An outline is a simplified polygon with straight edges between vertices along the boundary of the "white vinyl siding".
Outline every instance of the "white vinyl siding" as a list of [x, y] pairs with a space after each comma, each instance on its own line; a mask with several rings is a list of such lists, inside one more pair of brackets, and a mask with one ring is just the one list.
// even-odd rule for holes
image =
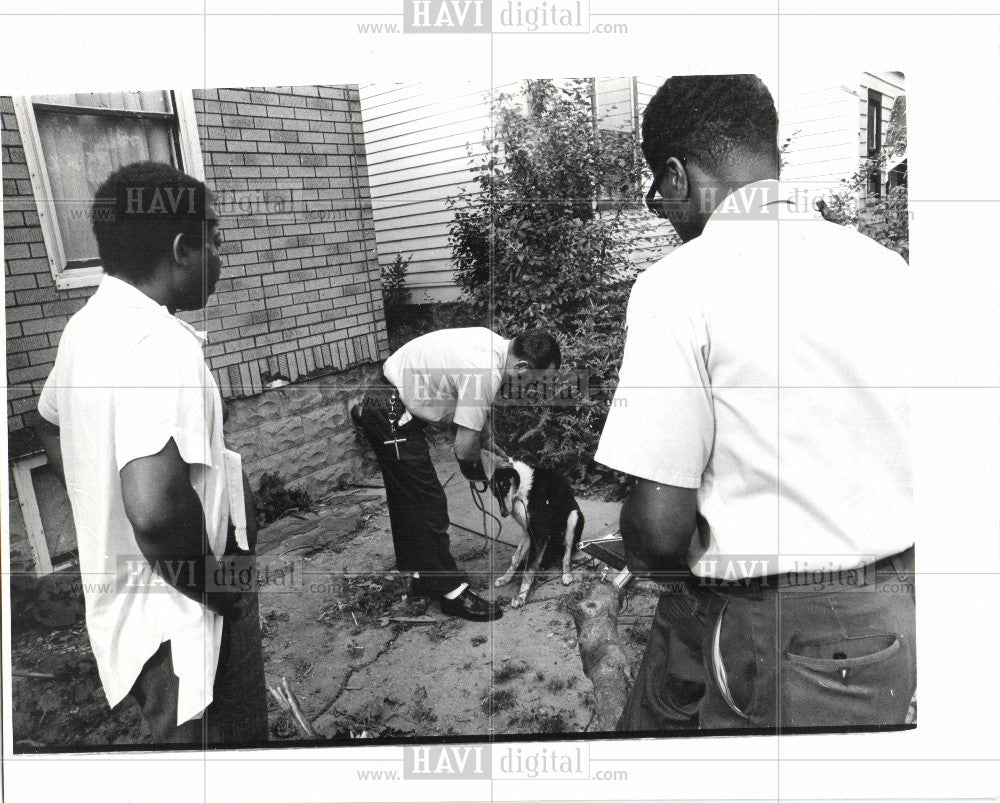
[[634, 79], [630, 77], [596, 78], [597, 112], [598, 126], [603, 130], [616, 131], [628, 131], [633, 128], [635, 121], [633, 106], [634, 102], [633, 83]]
[[781, 97], [779, 105], [779, 143], [791, 136], [793, 140], [786, 151], [782, 177], [786, 181], [801, 182], [818, 191], [835, 189], [858, 170], [861, 159], [867, 156], [867, 112], [869, 87], [882, 93], [882, 140], [884, 144], [894, 99], [905, 92], [902, 78], [890, 73], [878, 74], [864, 73], [856, 83], [804, 91], [791, 90]]
[[861, 98], [861, 91], [845, 86], [835, 86], [782, 96], [779, 120], [779, 144], [792, 137], [784, 156], [782, 179], [825, 190], [832, 189], [858, 169], [860, 136], [856, 115]]
[[453, 300], [458, 297], [448, 237], [454, 213], [447, 205], [447, 199], [456, 195], [461, 187], [474, 188], [469, 154], [480, 158], [484, 153], [483, 140], [490, 123], [489, 88], [468, 83], [440, 85], [416, 84], [363, 85], [360, 90], [379, 263], [389, 265], [399, 256], [410, 259], [407, 282], [412, 302]]

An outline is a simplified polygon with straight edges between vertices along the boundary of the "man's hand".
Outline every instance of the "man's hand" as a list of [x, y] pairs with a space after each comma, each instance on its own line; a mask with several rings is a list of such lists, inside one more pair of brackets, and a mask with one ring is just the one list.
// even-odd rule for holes
[[652, 482], [638, 477], [621, 509], [620, 528], [628, 566], [634, 573], [653, 574], [664, 572], [688, 571], [687, 554], [696, 529], [697, 509], [697, 490]]
[[826, 221], [842, 224], [845, 222], [843, 215], [829, 206], [824, 199], [820, 198], [815, 201], [814, 205], [816, 209]]
[[481, 449], [492, 453], [499, 457], [502, 461], [510, 463], [512, 460], [500, 446], [496, 443], [491, 419], [488, 418], [482, 432], [480, 441]]
[[463, 475], [472, 482], [480, 482], [488, 480], [480, 460], [480, 451], [481, 433], [458, 425], [454, 443], [454, 453]]

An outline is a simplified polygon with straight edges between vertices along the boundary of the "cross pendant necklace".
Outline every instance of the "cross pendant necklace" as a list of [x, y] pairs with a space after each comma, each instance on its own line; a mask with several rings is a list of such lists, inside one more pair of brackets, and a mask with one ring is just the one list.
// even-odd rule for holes
[[[397, 459], [400, 459], [400, 455], [399, 448], [398, 444], [406, 441], [406, 438], [401, 438], [397, 436], [391, 439], [382, 442], [387, 445], [391, 444], [394, 446]], [[396, 435], [396, 433], [394, 432], [391, 434]]]
[[406, 442], [406, 438], [399, 437], [396, 428], [395, 424], [397, 417], [394, 410], [395, 402], [395, 395], [390, 397], [390, 409], [388, 417], [392, 437], [388, 440], [382, 441], [386, 445], [393, 444], [395, 451], [397, 460], [400, 459], [399, 443]]

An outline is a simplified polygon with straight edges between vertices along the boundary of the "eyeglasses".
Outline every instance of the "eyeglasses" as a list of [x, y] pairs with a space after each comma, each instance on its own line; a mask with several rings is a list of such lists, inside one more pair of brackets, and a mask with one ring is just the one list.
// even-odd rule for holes
[[[655, 172], [651, 187], [645, 196], [645, 204], [648, 210], [658, 217], [665, 219], [668, 217], [664, 198], [657, 198], [657, 194], [661, 183], [665, 176], [667, 165], [665, 161], [663, 165], [659, 170]], [[676, 157], [680, 163], [686, 167], [686, 157], [681, 156]]]

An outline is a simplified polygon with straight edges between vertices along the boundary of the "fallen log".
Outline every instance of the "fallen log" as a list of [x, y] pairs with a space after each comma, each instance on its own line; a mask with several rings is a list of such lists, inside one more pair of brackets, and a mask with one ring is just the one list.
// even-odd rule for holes
[[572, 614], [578, 633], [578, 642], [584, 673], [592, 681], [597, 731], [614, 731], [618, 720], [625, 706], [632, 680], [631, 666], [623, 647], [617, 629], [617, 617], [620, 606], [620, 592], [612, 583], [596, 582], [572, 608]]

